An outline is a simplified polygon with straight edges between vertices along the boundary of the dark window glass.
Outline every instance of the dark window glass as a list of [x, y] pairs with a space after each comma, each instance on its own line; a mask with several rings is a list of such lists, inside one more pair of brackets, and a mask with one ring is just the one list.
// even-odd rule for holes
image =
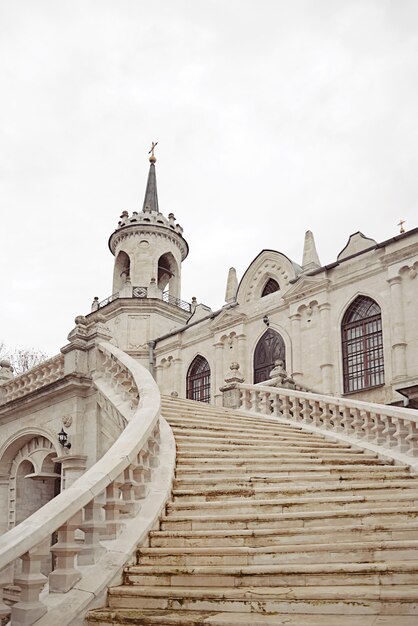
[[262, 297], [266, 296], [274, 292], [279, 291], [280, 288], [278, 283], [274, 279], [270, 278], [267, 282], [263, 289], [261, 296]]
[[189, 368], [187, 376], [187, 398], [198, 401], [210, 403], [210, 368], [206, 359], [198, 354], [195, 358]]
[[383, 338], [382, 331], [381, 311], [379, 305], [373, 300], [364, 296], [358, 296], [347, 310], [343, 318], [342, 327], [343, 372], [344, 380], [344, 393], [350, 393], [384, 384]]

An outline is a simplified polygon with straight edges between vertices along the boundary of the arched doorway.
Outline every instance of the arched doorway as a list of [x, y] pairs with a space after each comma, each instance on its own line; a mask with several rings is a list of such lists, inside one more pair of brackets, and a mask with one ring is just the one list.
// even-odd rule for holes
[[187, 375], [187, 398], [189, 399], [210, 403], [210, 368], [206, 359], [200, 355], [197, 355], [189, 367]]
[[286, 365], [285, 360], [285, 345], [282, 336], [271, 328], [269, 328], [262, 336], [258, 342], [254, 354], [254, 384], [269, 380], [270, 374], [274, 366], [276, 360], [281, 359], [285, 368]]

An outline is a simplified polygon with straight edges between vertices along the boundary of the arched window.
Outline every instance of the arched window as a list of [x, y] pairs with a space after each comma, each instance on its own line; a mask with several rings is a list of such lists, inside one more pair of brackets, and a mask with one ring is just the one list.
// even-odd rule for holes
[[384, 384], [384, 374], [383, 343], [381, 313], [379, 305], [373, 299], [363, 296], [359, 296], [351, 304], [344, 315], [342, 323], [342, 341], [343, 363], [344, 392], [348, 393]]
[[200, 355], [197, 355], [189, 367], [187, 375], [187, 398], [198, 401], [210, 403], [210, 368], [206, 359]]
[[277, 281], [271, 278], [269, 278], [263, 289], [261, 296], [262, 297], [266, 296], [272, 293], [281, 290]]
[[262, 336], [257, 344], [254, 354], [254, 384], [270, 379], [270, 373], [274, 367], [275, 361], [279, 359], [283, 361], [283, 365], [285, 368], [285, 346], [284, 341], [281, 335], [270, 328]]

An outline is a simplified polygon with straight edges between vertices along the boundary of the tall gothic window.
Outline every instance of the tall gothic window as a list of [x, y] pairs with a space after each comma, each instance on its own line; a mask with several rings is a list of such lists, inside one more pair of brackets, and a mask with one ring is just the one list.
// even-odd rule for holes
[[187, 375], [187, 398], [198, 401], [210, 403], [210, 368], [206, 359], [200, 355], [197, 355], [189, 367]]
[[254, 384], [264, 381], [269, 379], [271, 370], [272, 372], [276, 360], [282, 360], [285, 368], [285, 345], [282, 336], [271, 328], [269, 328], [262, 336], [257, 344], [254, 354]]
[[379, 305], [373, 299], [363, 296], [359, 296], [351, 304], [344, 315], [342, 323], [342, 342], [343, 362], [344, 392], [348, 393], [377, 386], [384, 383], [383, 343], [381, 313]]
[[274, 292], [279, 291], [280, 287], [277, 281], [271, 278], [269, 278], [263, 289], [261, 296], [262, 297], [266, 296]]

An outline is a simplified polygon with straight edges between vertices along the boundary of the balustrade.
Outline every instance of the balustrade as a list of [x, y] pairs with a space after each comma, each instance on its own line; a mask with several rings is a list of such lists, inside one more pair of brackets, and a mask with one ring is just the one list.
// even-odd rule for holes
[[1, 385], [2, 397], [2, 403], [7, 403], [30, 393], [48, 385], [64, 377], [64, 356], [59, 354], [22, 374], [9, 380]]
[[233, 387], [238, 390], [239, 408], [263, 415], [268, 415], [319, 429], [331, 434], [334, 433], [342, 436], [356, 444], [370, 444], [384, 451], [391, 452], [393, 458], [401, 458], [405, 455], [415, 460], [418, 456], [418, 411], [389, 406], [349, 400], [289, 389], [260, 385], [252, 385], [237, 383]]
[[[0, 622], [11, 613], [13, 626], [33, 624], [49, 609], [39, 597], [47, 579], [41, 572], [41, 561], [50, 554], [54, 555], [54, 567], [49, 576], [49, 593], [68, 593], [82, 576], [80, 566], [96, 564], [105, 550], [101, 540], [115, 539], [122, 531], [128, 520], [136, 515], [146, 497], [153, 470], [160, 463], [159, 392], [149, 373], [126, 354], [109, 344], [100, 344], [97, 348], [99, 355], [98, 364], [99, 370], [94, 381], [100, 406], [122, 427], [120, 436], [104, 456], [72, 485], [19, 525], [0, 537]], [[9, 399], [27, 392], [28, 388], [41, 385], [41, 381], [56, 379], [63, 370], [62, 357], [51, 360], [45, 367], [41, 366], [28, 375], [6, 384]], [[20, 599], [12, 608], [3, 602], [2, 589], [12, 584], [20, 588]], [[138, 409], [142, 374], [145, 378], [146, 392]], [[18, 574], [13, 575], [14, 561], [19, 558], [23, 563]], [[52, 535], [57, 535], [58, 541], [51, 546]]]

